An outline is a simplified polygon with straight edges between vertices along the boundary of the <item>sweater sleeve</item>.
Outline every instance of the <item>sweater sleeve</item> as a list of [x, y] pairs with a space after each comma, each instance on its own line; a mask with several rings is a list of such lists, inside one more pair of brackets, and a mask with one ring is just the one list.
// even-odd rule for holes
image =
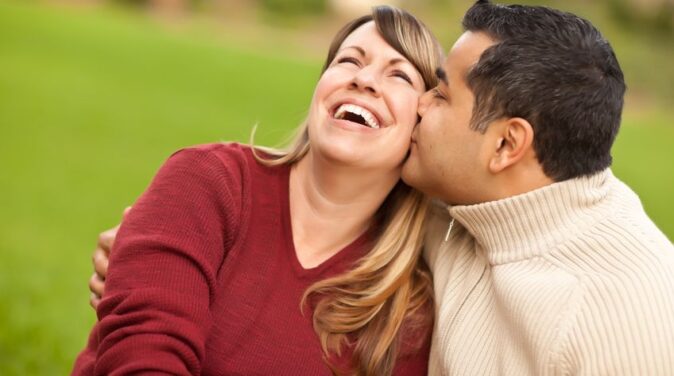
[[559, 359], [560, 366], [555, 374], [594, 375], [671, 375], [674, 370], [674, 276], [671, 272], [674, 268], [674, 264], [663, 263], [640, 275], [633, 275], [628, 278], [621, 276], [621, 283], [615, 283], [619, 278], [587, 278], [584, 284], [584, 297], [578, 312], [568, 329]]
[[137, 373], [195, 375], [200, 374], [204, 358], [206, 337], [212, 322], [209, 309], [214, 293], [217, 273], [233, 241], [240, 209], [240, 199], [236, 199], [232, 191], [240, 192], [241, 184], [217, 155], [204, 149], [185, 149], [174, 154], [162, 167], [147, 190], [138, 200], [120, 228], [111, 256], [105, 295], [97, 310], [99, 321], [93, 330], [87, 347], [77, 360], [73, 374], [120, 375]]

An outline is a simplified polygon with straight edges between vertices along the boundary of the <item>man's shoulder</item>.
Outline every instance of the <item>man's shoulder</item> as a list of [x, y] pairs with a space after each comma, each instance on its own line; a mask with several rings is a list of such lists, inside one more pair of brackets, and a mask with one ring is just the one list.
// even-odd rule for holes
[[580, 284], [587, 298], [586, 302], [590, 308], [603, 299], [617, 299], [630, 306], [641, 305], [648, 311], [648, 301], [641, 301], [645, 297], [650, 296], [650, 300], [661, 301], [666, 300], [673, 305], [674, 277], [674, 246], [649, 217], [645, 211], [637, 194], [618, 178], [612, 177], [611, 191], [607, 199], [611, 209], [609, 214], [567, 239], [546, 256], [548, 260], [579, 278]]
[[647, 262], [653, 261], [659, 264], [664, 263], [671, 265], [674, 261], [674, 245], [652, 220], [645, 211], [637, 194], [628, 186], [616, 177], [613, 177], [611, 193], [609, 199], [612, 208], [611, 215], [604, 217], [595, 225], [585, 231], [579, 238], [589, 242], [594, 242], [599, 249], [606, 248], [614, 250], [609, 254], [618, 258], [627, 257], [633, 259], [637, 259]]
[[674, 282], [674, 246], [644, 211], [636, 195], [627, 186], [619, 187], [623, 192], [614, 198], [612, 213], [567, 239], [548, 254], [548, 258], [574, 274], [590, 280], [600, 280], [606, 283], [633, 283], [645, 280]]

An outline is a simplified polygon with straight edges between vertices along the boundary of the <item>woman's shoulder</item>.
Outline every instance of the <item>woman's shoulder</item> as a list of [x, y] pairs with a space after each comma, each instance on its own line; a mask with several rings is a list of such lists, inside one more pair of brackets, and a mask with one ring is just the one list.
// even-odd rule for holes
[[220, 177], [224, 177], [233, 182], [241, 182], [247, 178], [251, 169], [255, 169], [257, 165], [253, 151], [250, 146], [234, 142], [222, 142], [218, 143], [200, 144], [182, 148], [172, 153], [168, 160], [167, 164], [187, 166], [194, 172], [202, 172], [208, 174], [211, 178]]
[[254, 147], [236, 142], [220, 142], [218, 143], [212, 143], [195, 145], [183, 148], [178, 150], [171, 155], [172, 158], [178, 155], [182, 158], [200, 160], [204, 162], [218, 165], [221, 164], [226, 168], [242, 169], [240, 168], [252, 169], [268, 167], [258, 162], [262, 159], [267, 159], [271, 157], [263, 148]]
[[234, 165], [246, 163], [252, 156], [252, 151], [250, 146], [241, 144], [236, 142], [221, 142], [217, 143], [200, 144], [181, 148], [174, 152], [171, 157], [184, 154], [184, 158], [211, 160], [209, 161], [212, 163], [219, 161], [227, 165], [235, 164]]
[[[199, 181], [217, 191], [225, 191], [230, 198], [241, 205], [248, 199], [261, 192], [274, 191], [273, 187], [282, 185], [285, 180], [283, 178], [288, 175], [288, 168], [283, 166], [268, 166], [258, 161], [269, 156], [263, 151], [255, 149], [251, 146], [233, 142], [221, 142], [196, 145], [183, 148], [175, 152], [170, 156], [163, 169], [172, 170], [177, 177], [183, 180]], [[261, 190], [260, 186], [266, 188]]]

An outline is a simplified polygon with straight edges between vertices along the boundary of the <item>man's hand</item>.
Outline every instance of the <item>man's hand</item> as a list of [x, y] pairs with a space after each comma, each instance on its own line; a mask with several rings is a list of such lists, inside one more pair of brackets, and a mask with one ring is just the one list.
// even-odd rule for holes
[[[91, 292], [90, 299], [90, 305], [95, 309], [96, 309], [104, 293], [105, 287], [105, 281], [107, 273], [110, 249], [111, 251], [119, 228], [119, 224], [113, 228], [105, 231], [99, 234], [97, 245], [92, 257], [94, 272], [89, 280], [89, 288]], [[131, 207], [127, 207], [124, 211], [123, 217], [125, 218], [128, 213], [131, 209]]]

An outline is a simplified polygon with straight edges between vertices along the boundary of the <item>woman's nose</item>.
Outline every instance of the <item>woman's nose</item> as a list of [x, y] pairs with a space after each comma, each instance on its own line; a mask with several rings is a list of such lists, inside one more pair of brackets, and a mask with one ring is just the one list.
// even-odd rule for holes
[[420, 96], [418, 106], [417, 112], [420, 118], [424, 116], [424, 114], [428, 108], [432, 94], [433, 96], [432, 90], [429, 90]]
[[373, 67], [365, 67], [359, 70], [352, 80], [351, 87], [359, 90], [363, 90], [377, 97], [381, 94], [379, 82], [379, 77], [377, 73]]

